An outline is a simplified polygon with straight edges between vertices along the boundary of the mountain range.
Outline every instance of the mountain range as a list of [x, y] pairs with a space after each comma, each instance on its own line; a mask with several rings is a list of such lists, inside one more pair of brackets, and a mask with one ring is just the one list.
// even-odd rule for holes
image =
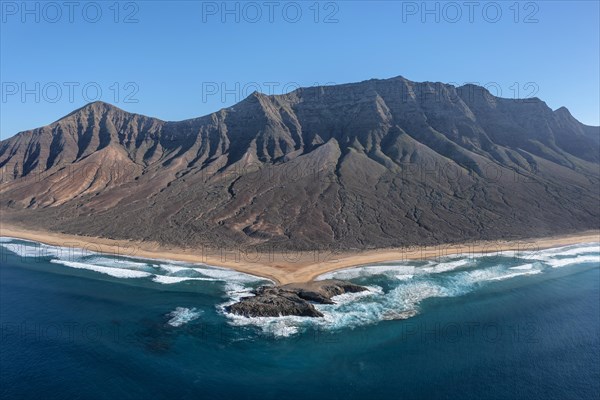
[[164, 245], [184, 247], [211, 246], [309, 250], [335, 246], [340, 249], [363, 249], [542, 236], [596, 229], [600, 227], [600, 128], [580, 124], [564, 106], [554, 111], [538, 98], [510, 99], [495, 97], [483, 87], [472, 85], [459, 86], [430, 82], [419, 83], [400, 77], [340, 85], [302, 88], [283, 95], [267, 95], [256, 92], [235, 105], [198, 118], [172, 122], [130, 113], [103, 102], [91, 103], [49, 125], [23, 132], [0, 142], [0, 208], [4, 222], [70, 234], [156, 242]]

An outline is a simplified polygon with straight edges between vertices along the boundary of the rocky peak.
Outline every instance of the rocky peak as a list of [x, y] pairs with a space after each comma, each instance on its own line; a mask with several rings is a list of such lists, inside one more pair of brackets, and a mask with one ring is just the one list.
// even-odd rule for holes
[[[152, 240], [182, 246], [217, 241], [225, 246], [257, 246], [273, 244], [293, 249], [311, 249], [340, 244], [350, 248], [384, 247], [438, 240], [444, 242], [550, 233], [597, 226], [599, 128], [581, 124], [564, 109], [553, 111], [538, 99], [519, 100], [498, 98], [476, 84], [456, 87], [438, 82], [414, 82], [401, 77], [348, 84], [302, 88], [284, 95], [267, 95], [255, 92], [237, 104], [204, 117], [174, 123], [127, 112], [101, 101], [88, 104], [51, 125], [24, 132], [0, 143], [0, 165], [3, 169], [0, 206], [16, 211], [20, 222], [26, 213], [37, 207], [31, 218], [41, 228], [117, 238]], [[74, 180], [61, 172], [66, 169], [94, 171], [89, 180]], [[53, 179], [42, 181], [27, 179], [34, 169]], [[124, 215], [135, 215], [128, 226], [113, 223]], [[256, 174], [243, 173], [246, 167], [268, 171], [257, 179]]]

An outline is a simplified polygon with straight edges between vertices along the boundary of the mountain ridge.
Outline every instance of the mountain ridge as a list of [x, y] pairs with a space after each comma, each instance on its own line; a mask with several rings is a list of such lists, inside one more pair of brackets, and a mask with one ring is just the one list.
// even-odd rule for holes
[[[209, 242], [225, 247], [275, 245], [291, 249], [309, 249], [331, 246], [366, 248], [472, 240], [521, 237], [598, 228], [599, 128], [579, 123], [564, 106], [553, 111], [540, 99], [519, 100], [498, 98], [476, 85], [455, 86], [429, 82], [420, 83], [397, 77], [338, 85], [302, 88], [278, 96], [255, 92], [238, 103], [204, 116], [178, 121], [167, 121], [129, 112], [104, 102], [92, 102], [45, 126], [20, 133], [0, 143], [0, 209], [7, 221], [31, 220], [45, 229], [121, 239], [149, 240], [186, 247]], [[125, 217], [129, 229], [116, 223]]]
[[[480, 85], [468, 83], [458, 86], [438, 81], [430, 81], [418, 82], [409, 80], [401, 75], [389, 78], [374, 78], [354, 83], [348, 83], [332, 85], [301, 87], [284, 94], [268, 94], [257, 91], [250, 93], [243, 101], [252, 96], [259, 95], [265, 97], [282, 97], [287, 96], [299, 91], [321, 90], [321, 89], [334, 86], [339, 87], [360, 85], [372, 82], [383, 82], [395, 80], [403, 80], [415, 84], [419, 83], [424, 84], [449, 86], [458, 89], [456, 90], [472, 87], [481, 92], [499, 99], [509, 100], [519, 102], [525, 101], [529, 102], [533, 101], [542, 103], [547, 105], [544, 101], [537, 97], [518, 99], [503, 97], [499, 97], [491, 94], [488, 89]], [[42, 127], [51, 125], [78, 112], [93, 106], [102, 106], [107, 107], [130, 114], [155, 119], [164, 122], [181, 122], [193, 120], [209, 116], [220, 111], [235, 107], [235, 105], [222, 108], [214, 112], [200, 116], [187, 118], [180, 120], [166, 120], [156, 117], [151, 117], [146, 114], [141, 114], [128, 111], [121, 108], [114, 104], [101, 100], [97, 100], [88, 103], [78, 108], [58, 119]], [[553, 112], [566, 111], [569, 116], [573, 117], [569, 109], [565, 106], [560, 106]], [[30, 130], [16, 132], [16, 135]], [[7, 140], [13, 137], [12, 136], [3, 140]], [[587, 126], [594, 126], [585, 124]]]

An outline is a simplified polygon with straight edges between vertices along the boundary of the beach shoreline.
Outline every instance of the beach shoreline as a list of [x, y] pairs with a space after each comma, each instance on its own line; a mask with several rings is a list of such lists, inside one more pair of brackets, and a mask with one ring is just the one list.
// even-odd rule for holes
[[248, 253], [240, 249], [224, 249], [204, 247], [199, 249], [167, 247], [154, 242], [143, 242], [72, 235], [31, 229], [2, 223], [0, 227], [0, 237], [9, 237], [34, 241], [55, 246], [79, 248], [111, 255], [159, 260], [167, 260], [206, 264], [212, 266], [230, 269], [268, 279], [280, 284], [309, 282], [321, 275], [338, 270], [386, 262], [398, 262], [433, 259], [461, 254], [492, 254], [510, 251], [531, 251], [589, 242], [600, 242], [600, 231], [587, 231], [573, 234], [517, 240], [505, 240], [470, 242], [459, 244], [443, 244], [432, 246], [409, 246], [402, 248], [336, 252], [331, 250], [294, 252]]

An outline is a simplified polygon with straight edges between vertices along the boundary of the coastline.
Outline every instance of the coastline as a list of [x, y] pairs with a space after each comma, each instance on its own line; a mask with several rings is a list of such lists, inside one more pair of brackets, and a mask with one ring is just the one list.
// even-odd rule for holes
[[29, 240], [56, 246], [82, 248], [100, 253], [159, 260], [168, 260], [207, 264], [211, 266], [227, 268], [272, 280], [277, 284], [304, 283], [312, 281], [320, 275], [337, 270], [384, 262], [419, 260], [462, 254], [489, 253], [493, 254], [506, 251], [532, 251], [587, 242], [600, 242], [600, 231], [589, 231], [573, 234], [518, 240], [505, 240], [470, 242], [461, 244], [443, 244], [435, 246], [409, 246], [405, 248], [339, 252], [323, 251], [290, 252], [286, 253], [246, 253], [242, 251], [205, 248], [189, 249], [162, 246], [154, 242], [141, 242], [72, 235], [29, 229], [1, 223], [0, 228], [0, 236]]

